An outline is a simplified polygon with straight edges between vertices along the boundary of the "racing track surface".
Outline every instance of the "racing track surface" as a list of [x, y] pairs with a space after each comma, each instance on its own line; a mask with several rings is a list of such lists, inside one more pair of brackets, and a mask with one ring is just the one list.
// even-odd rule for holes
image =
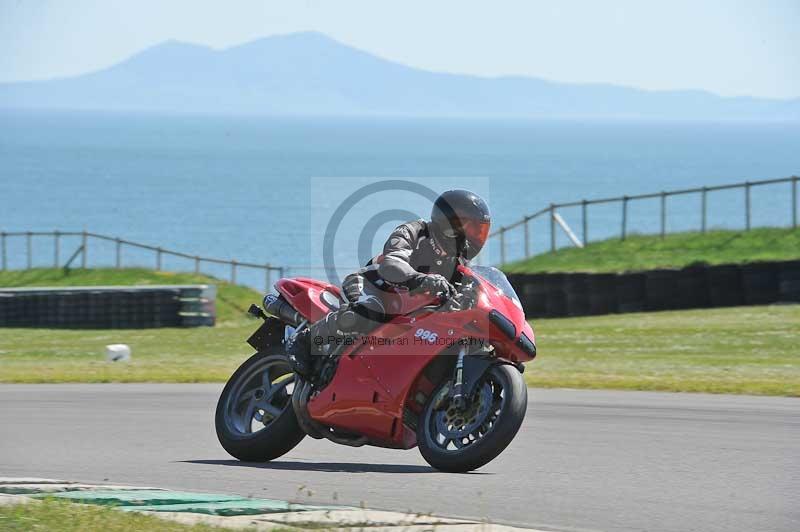
[[361, 504], [375, 508], [427, 512], [563, 530], [647, 531], [800, 530], [800, 399], [600, 391], [530, 390], [528, 417], [519, 435], [503, 455], [474, 474], [456, 475], [435, 472], [426, 465], [417, 450], [397, 451], [366, 447], [350, 448], [308, 438], [282, 460], [267, 464], [240, 463], [230, 459], [217, 443], [211, 420], [220, 385], [109, 384], [105, 385], [0, 385], [0, 476], [37, 476], [89, 482], [102, 481], [326, 503]]

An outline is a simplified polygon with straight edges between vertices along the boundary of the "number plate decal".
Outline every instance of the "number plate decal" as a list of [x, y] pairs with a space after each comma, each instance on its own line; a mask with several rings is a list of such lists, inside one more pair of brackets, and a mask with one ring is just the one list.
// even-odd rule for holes
[[415, 337], [421, 340], [426, 341], [430, 343], [435, 343], [438, 338], [438, 333], [426, 329], [420, 328], [415, 331]]

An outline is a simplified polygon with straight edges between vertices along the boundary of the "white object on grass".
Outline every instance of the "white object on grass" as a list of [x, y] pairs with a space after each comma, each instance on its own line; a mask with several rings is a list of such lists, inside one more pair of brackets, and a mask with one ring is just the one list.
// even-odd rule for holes
[[131, 350], [129, 346], [125, 344], [111, 344], [106, 346], [106, 356], [108, 361], [112, 362], [125, 361], [129, 361], [131, 357]]

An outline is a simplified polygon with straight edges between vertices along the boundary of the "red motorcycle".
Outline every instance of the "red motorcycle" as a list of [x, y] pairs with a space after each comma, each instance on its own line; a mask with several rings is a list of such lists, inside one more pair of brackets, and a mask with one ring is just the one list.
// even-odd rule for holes
[[363, 336], [337, 338], [326, 346], [317, 376], [311, 382], [294, 373], [285, 354], [285, 345], [300, 331], [344, 302], [338, 287], [309, 278], [280, 279], [275, 286], [280, 295], [266, 295], [263, 308], [253, 305], [249, 312], [265, 321], [247, 342], [258, 351], [237, 369], [224, 388], [216, 408], [216, 431], [223, 448], [238, 460], [267, 462], [288, 452], [306, 436], [351, 446], [370, 445], [401, 449], [418, 446], [423, 457], [435, 469], [460, 473], [481, 467], [499, 455], [513, 439], [523, 422], [527, 405], [527, 389], [522, 375], [523, 364], [536, 356], [534, 332], [526, 321], [518, 298], [503, 273], [494, 268], [459, 266], [455, 281], [457, 296], [447, 298], [397, 289], [384, 301], [393, 318]]

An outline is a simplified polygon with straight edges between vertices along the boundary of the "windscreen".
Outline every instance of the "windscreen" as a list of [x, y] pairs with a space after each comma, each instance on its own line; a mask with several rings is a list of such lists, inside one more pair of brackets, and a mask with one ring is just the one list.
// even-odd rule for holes
[[479, 275], [491, 283], [505, 296], [512, 300], [517, 306], [521, 308], [521, 304], [516, 293], [504, 274], [499, 270], [493, 267], [483, 266], [471, 266], [472, 271]]

